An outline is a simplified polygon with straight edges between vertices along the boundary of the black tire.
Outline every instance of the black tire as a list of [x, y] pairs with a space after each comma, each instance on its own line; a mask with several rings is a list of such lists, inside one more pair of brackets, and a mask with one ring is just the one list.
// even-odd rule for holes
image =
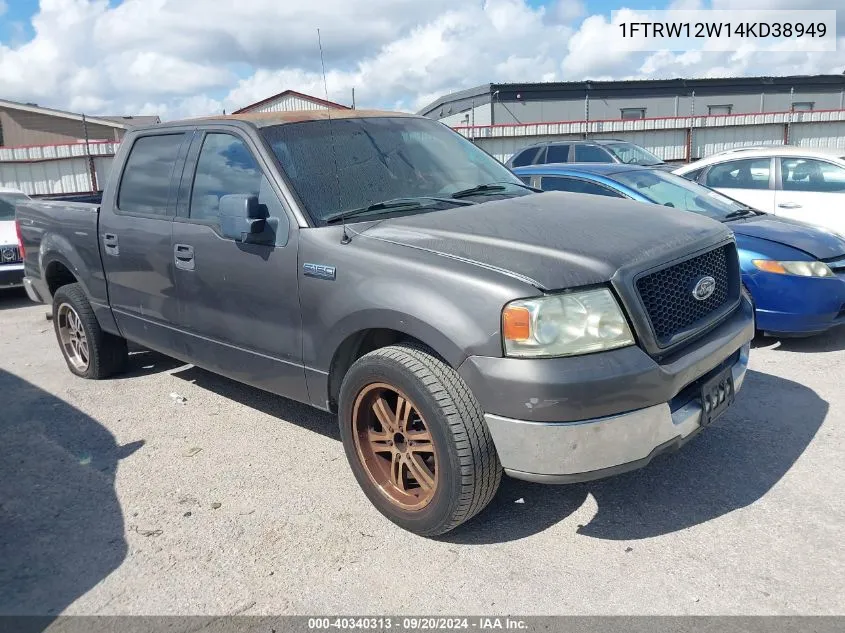
[[[482, 511], [493, 498], [501, 481], [502, 469], [480, 405], [456, 371], [425, 348], [403, 344], [382, 348], [369, 353], [357, 360], [344, 377], [339, 394], [339, 418], [340, 432], [347, 458], [359, 484], [369, 499], [382, 514], [402, 528], [423, 536], [436, 536], [452, 530]], [[398, 504], [373, 481], [356, 446], [356, 434], [353, 413], [358, 396], [379, 382], [393, 385], [411, 400], [432, 437], [437, 460], [437, 481], [430, 502], [420, 509], [408, 510]]]
[[[80, 377], [97, 380], [109, 377], [124, 370], [128, 359], [127, 343], [125, 339], [105, 332], [101, 328], [90, 304], [80, 284], [74, 283], [60, 287], [54, 294], [52, 308], [52, 318], [54, 329], [60, 349], [70, 371]], [[61, 328], [65, 327], [67, 320], [66, 315], [68, 308], [78, 316], [80, 325], [85, 334], [87, 351], [87, 367], [81, 368], [75, 365], [62, 339]], [[65, 314], [60, 318], [60, 310]]]

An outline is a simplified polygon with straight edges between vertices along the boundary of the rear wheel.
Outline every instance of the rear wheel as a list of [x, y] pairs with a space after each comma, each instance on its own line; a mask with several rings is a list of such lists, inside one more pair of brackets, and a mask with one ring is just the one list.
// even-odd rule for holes
[[53, 296], [53, 319], [54, 328], [60, 348], [70, 371], [78, 376], [93, 379], [102, 379], [124, 370], [127, 361], [128, 352], [126, 339], [103, 332], [84, 292], [78, 282], [60, 287]]
[[396, 345], [375, 350], [359, 359], [345, 376], [340, 393], [339, 419], [341, 435], [349, 463], [365, 494], [381, 513], [403, 528], [422, 535], [431, 536], [445, 533], [471, 518], [485, 507], [494, 496], [500, 482], [502, 470], [479, 405], [456, 371], [425, 349], [408, 345]]

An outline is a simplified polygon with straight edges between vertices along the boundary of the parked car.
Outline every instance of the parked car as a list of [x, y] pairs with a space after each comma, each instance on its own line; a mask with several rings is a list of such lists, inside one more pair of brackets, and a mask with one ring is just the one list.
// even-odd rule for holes
[[580, 162], [584, 163], [614, 163], [633, 164], [656, 167], [669, 170], [674, 168], [644, 148], [627, 141], [615, 139], [603, 139], [599, 140], [580, 140], [545, 142], [530, 146], [514, 154], [505, 164], [511, 168], [539, 164]]
[[845, 150], [824, 150], [787, 146], [755, 148], [741, 148], [723, 152], [675, 169], [674, 173], [722, 192], [756, 209], [782, 217], [799, 220], [829, 229], [845, 236], [845, 214], [842, 210], [845, 205]]
[[0, 289], [19, 287], [23, 284], [24, 270], [22, 258], [18, 246], [18, 238], [16, 233], [15, 216], [15, 207], [18, 202], [30, 200], [26, 194], [16, 189], [4, 188], [0, 187]]
[[[515, 173], [534, 186], [555, 190], [623, 198], [687, 210], [721, 221], [731, 228], [736, 236], [743, 282], [754, 299], [757, 329], [774, 335], [806, 335], [819, 333], [845, 323], [845, 239], [802, 222], [765, 214], [708, 188], [673, 174], [649, 168], [617, 165], [549, 165], [516, 169]], [[640, 207], [640, 213], [648, 211]]]
[[741, 288], [735, 240], [729, 229], [711, 219], [661, 209], [642, 217], [638, 203], [559, 193], [537, 193], [472, 143], [436, 121], [413, 115], [354, 110], [262, 113], [168, 123], [130, 130], [121, 144], [100, 205], [34, 201], [17, 207], [30, 297], [52, 303], [56, 336], [70, 372], [85, 378], [105, 378], [126, 366], [127, 340], [265, 390], [336, 413], [348, 462], [365, 494], [384, 515], [406, 529], [425, 535], [445, 533], [478, 513], [494, 496], [503, 472], [532, 481], [564, 483], [598, 478], [640, 467], [657, 454], [680, 446], [728, 409], [744, 380], [753, 330], [753, 308]]

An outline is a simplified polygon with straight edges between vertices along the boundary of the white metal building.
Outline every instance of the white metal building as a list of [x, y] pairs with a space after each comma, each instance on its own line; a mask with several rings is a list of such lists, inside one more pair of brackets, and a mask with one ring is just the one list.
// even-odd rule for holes
[[[159, 117], [85, 117], [79, 114], [45, 108], [32, 104], [22, 104], [0, 100], [0, 130], [5, 129], [8, 143], [4, 146], [0, 136], [0, 186], [19, 189], [30, 195], [72, 194], [102, 190], [115, 154], [125, 131], [134, 125], [159, 122]], [[291, 90], [287, 90], [240, 109], [235, 113], [327, 109], [348, 109], [350, 107]]]
[[251, 112], [267, 112], [310, 110], [331, 109], [350, 109], [348, 106], [325, 100], [292, 90], [287, 90], [242, 108], [233, 113], [237, 114]]
[[96, 191], [101, 187], [112, 161], [115, 149], [127, 130], [137, 125], [155, 124], [161, 120], [156, 116], [92, 116], [44, 107], [34, 103], [22, 103], [0, 99], [0, 187], [19, 189], [30, 195], [64, 194]]
[[420, 114], [437, 119], [454, 128], [503, 161], [521, 148], [540, 141], [588, 138], [619, 138], [637, 143], [667, 161], [691, 161], [725, 149], [744, 146], [790, 144], [817, 147], [845, 148], [845, 75], [625, 81], [595, 81], [521, 84], [487, 84], [442, 97], [421, 110]]

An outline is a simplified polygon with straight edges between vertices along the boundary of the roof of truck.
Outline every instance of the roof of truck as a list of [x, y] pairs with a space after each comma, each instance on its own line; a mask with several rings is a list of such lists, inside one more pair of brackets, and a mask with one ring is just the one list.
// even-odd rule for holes
[[383, 117], [399, 117], [422, 118], [417, 115], [411, 113], [381, 110], [359, 110], [322, 109], [318, 110], [285, 111], [273, 112], [252, 112], [228, 115], [214, 115], [185, 120], [168, 122], [168, 124], [181, 125], [195, 123], [199, 121], [243, 121], [252, 123], [259, 127], [309, 121], [344, 119]]

